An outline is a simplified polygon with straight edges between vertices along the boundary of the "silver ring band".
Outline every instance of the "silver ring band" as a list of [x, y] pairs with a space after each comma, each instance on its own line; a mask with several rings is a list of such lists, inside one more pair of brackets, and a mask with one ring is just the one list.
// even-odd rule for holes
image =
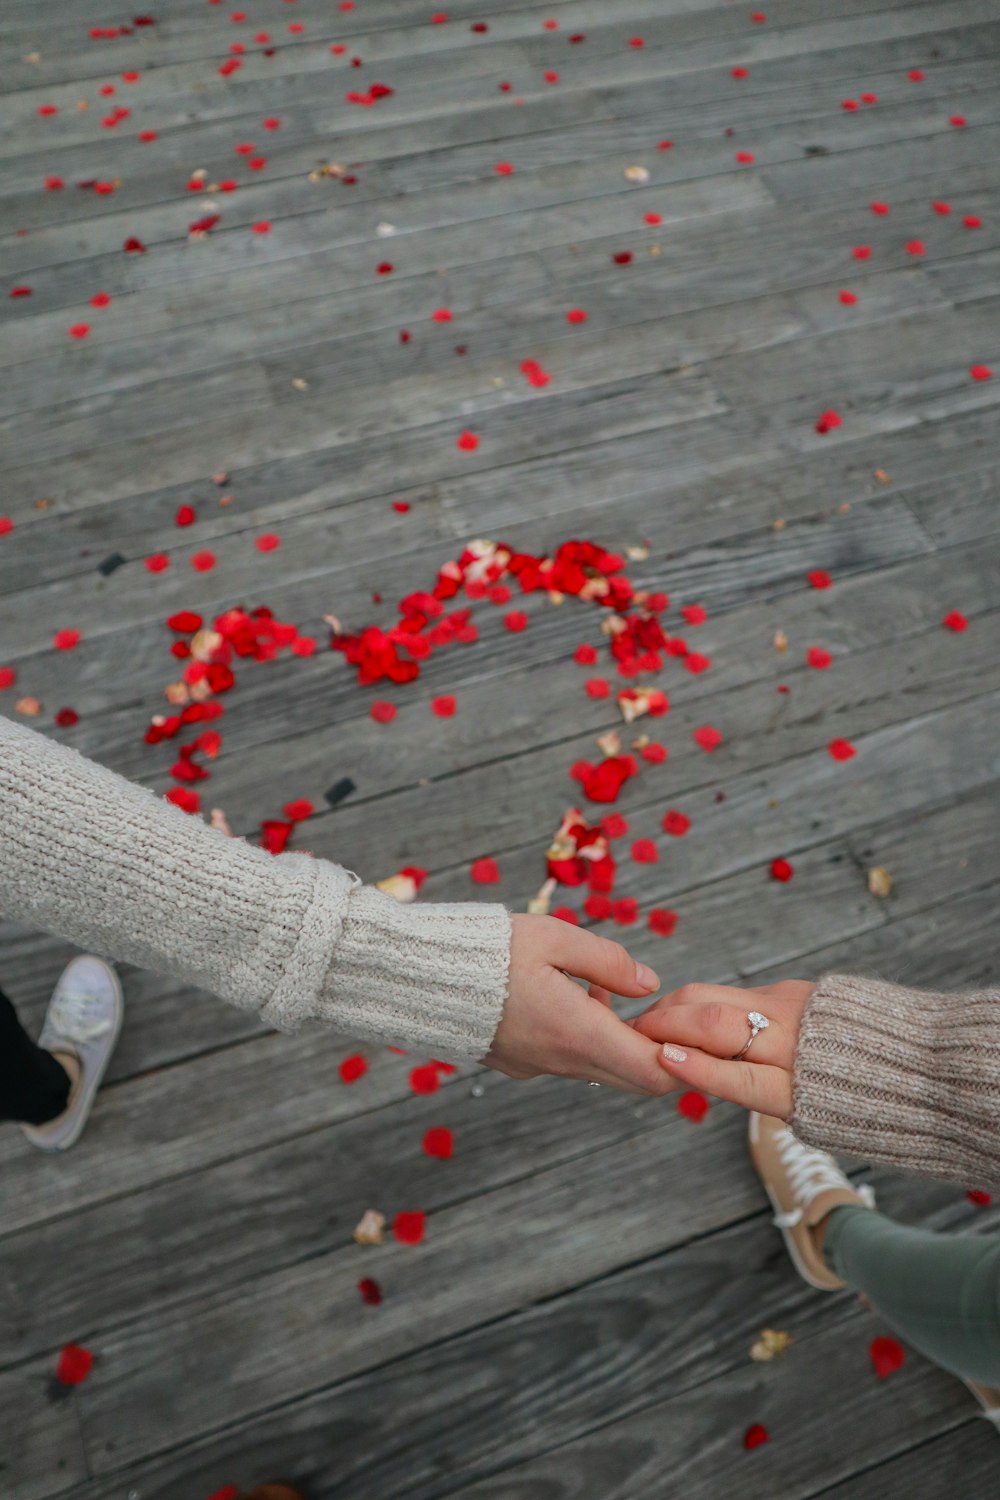
[[739, 1060], [745, 1056], [759, 1032], [767, 1029], [770, 1023], [767, 1017], [757, 1011], [749, 1011], [746, 1017], [750, 1032], [747, 1040], [738, 1053], [734, 1054], [731, 1060]]

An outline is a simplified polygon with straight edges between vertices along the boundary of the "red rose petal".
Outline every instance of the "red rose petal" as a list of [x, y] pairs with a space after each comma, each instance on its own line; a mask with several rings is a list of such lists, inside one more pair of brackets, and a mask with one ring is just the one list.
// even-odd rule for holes
[[678, 837], [686, 835], [691, 825], [691, 821], [688, 816], [674, 809], [669, 809], [663, 816], [662, 825], [663, 831], [671, 836]]
[[880, 201], [873, 201], [870, 205], [871, 212], [879, 216], [887, 216], [891, 211], [890, 204]]
[[61, 1349], [56, 1369], [56, 1379], [62, 1384], [69, 1386], [79, 1385], [87, 1378], [93, 1366], [94, 1357], [91, 1351], [84, 1347], [73, 1343], [68, 1343]]
[[60, 629], [54, 634], [53, 645], [57, 650], [66, 651], [74, 649], [82, 638], [80, 631], [72, 629]]
[[502, 161], [495, 164], [494, 171], [500, 175], [511, 175], [515, 171], [513, 166], [510, 162]]
[[968, 619], [959, 610], [953, 610], [944, 616], [941, 623], [946, 628], [954, 632], [962, 632], [968, 627]]
[[870, 1346], [870, 1357], [874, 1371], [879, 1379], [884, 1379], [897, 1371], [904, 1365], [906, 1358], [906, 1351], [900, 1342], [892, 1337], [882, 1336], [872, 1340]]
[[517, 633], [526, 629], [529, 622], [528, 616], [524, 612], [518, 611], [512, 611], [504, 616], [504, 625], [509, 631]]
[[452, 717], [456, 710], [456, 698], [452, 695], [441, 695], [431, 700], [431, 708], [433, 713], [440, 717]]
[[992, 1194], [983, 1190], [969, 1190], [966, 1195], [969, 1202], [976, 1206], [982, 1207], [989, 1206], [992, 1202]]
[[685, 621], [692, 626], [696, 626], [700, 625], [706, 621], [708, 617], [707, 611], [703, 605], [696, 604], [682, 606], [680, 612]]
[[765, 1444], [770, 1440], [770, 1436], [766, 1428], [761, 1423], [755, 1423], [748, 1428], [743, 1437], [743, 1446], [749, 1451]]
[[54, 723], [60, 727], [71, 727], [79, 722], [79, 714], [73, 709], [68, 707], [58, 710], [54, 716]]
[[840, 291], [838, 295], [840, 302], [844, 305], [856, 305], [859, 299], [856, 293], [846, 289]]
[[651, 931], [657, 935], [667, 937], [672, 935], [676, 928], [678, 920], [678, 914], [672, 910], [659, 908], [654, 908], [648, 914], [648, 925]]
[[815, 429], [818, 433], [823, 434], [840, 427], [844, 420], [835, 409], [828, 409], [821, 413], [815, 424]]
[[736, 152], [735, 158], [738, 163], [743, 164], [752, 164], [755, 160], [754, 154], [744, 150]]
[[647, 838], [635, 840], [630, 850], [632, 859], [639, 863], [658, 863], [659, 853], [655, 841]]
[[[373, 1278], [368, 1277], [361, 1279], [358, 1283], [358, 1290], [362, 1300], [366, 1305], [375, 1306], [380, 1305], [383, 1299], [383, 1294], [378, 1282]], [[234, 1500], [238, 1500], [238, 1497], [234, 1491]]]
[[274, 533], [263, 533], [255, 539], [255, 545], [258, 550], [262, 552], [269, 552], [277, 549], [280, 545], [280, 537]]
[[993, 370], [988, 366], [982, 363], [971, 365], [969, 373], [973, 380], [980, 381], [985, 381], [991, 379], [993, 375]]
[[625, 836], [629, 830], [629, 824], [626, 818], [620, 814], [614, 813], [603, 816], [600, 826], [606, 837], [613, 840]]
[[635, 898], [626, 897], [613, 901], [611, 916], [615, 922], [621, 925], [632, 925], [638, 918], [638, 903]]
[[587, 643], [581, 643], [576, 649], [574, 656], [574, 660], [577, 664], [587, 666], [595, 664], [598, 659], [598, 652], [593, 646]]
[[360, 1054], [356, 1054], [343, 1059], [338, 1068], [340, 1079], [346, 1084], [353, 1084], [367, 1073], [369, 1065], [365, 1057]]
[[190, 560], [191, 566], [197, 571], [201, 572], [208, 571], [214, 568], [216, 564], [216, 557], [210, 550], [203, 550], [193, 554]]
[[501, 878], [499, 867], [495, 859], [488, 857], [483, 857], [474, 861], [470, 867], [470, 877], [474, 883], [498, 883]]
[[393, 1220], [392, 1229], [393, 1234], [399, 1243], [412, 1246], [421, 1243], [425, 1236], [426, 1216], [422, 1211], [405, 1211], [397, 1214]]
[[385, 724], [391, 722], [398, 712], [395, 704], [377, 699], [370, 707], [370, 717], [377, 722]]
[[445, 1126], [430, 1127], [424, 1134], [422, 1148], [425, 1154], [431, 1157], [444, 1160], [450, 1159], [453, 1155], [454, 1143], [453, 1132]]
[[705, 751], [709, 753], [715, 750], [722, 741], [722, 735], [717, 729], [710, 725], [704, 725], [695, 729], [692, 736], [695, 742]]
[[308, 799], [300, 798], [286, 803], [283, 808], [284, 816], [293, 823], [303, 821], [309, 818], [314, 812], [314, 806]]
[[202, 616], [192, 611], [180, 611], [167, 618], [166, 623], [169, 629], [179, 633], [192, 634], [201, 629], [203, 622]]
[[966, 228], [973, 229], [977, 229], [982, 227], [982, 220], [979, 215], [970, 214], [963, 217], [963, 224]]
[[849, 741], [843, 738], [835, 738], [828, 743], [828, 752], [835, 761], [846, 761], [856, 756], [856, 749]]
[[175, 514], [175, 524], [179, 527], [185, 527], [194, 523], [196, 519], [196, 513], [193, 507], [189, 504], [181, 504]]
[[0, 536], [9, 534], [14, 528], [14, 522], [12, 518], [7, 516], [0, 516]]
[[824, 590], [832, 587], [832, 578], [829, 572], [823, 568], [810, 571], [807, 575], [807, 580], [811, 587], [818, 590]]
[[949, 124], [954, 127], [959, 128], [966, 126], [967, 120], [965, 116], [958, 114], [956, 114], [949, 117]]
[[479, 446], [480, 440], [477, 434], [468, 430], [464, 430], [459, 436], [456, 442], [456, 446], [460, 451], [471, 452], [476, 451]]
[[551, 914], [553, 918], [565, 921], [571, 925], [579, 926], [579, 916], [575, 911], [567, 907], [559, 907], [552, 910]]
[[776, 858], [770, 863], [770, 877], [778, 882], [787, 883], [792, 879], [794, 872], [792, 864], [786, 858]]
[[593, 678], [586, 681], [585, 688], [588, 696], [597, 699], [603, 699], [609, 697], [610, 693], [610, 685], [606, 679], [600, 678]]
[[0, 690], [9, 689], [16, 681], [16, 673], [14, 669], [8, 666], [2, 666], [0, 669]]
[[919, 256], [923, 256], [926, 252], [925, 245], [923, 241], [919, 239], [912, 239], [906, 243], [905, 248], [908, 254]]
[[70, 326], [68, 330], [69, 336], [80, 341], [90, 334], [90, 325], [85, 323], [78, 323]]
[[858, 245], [852, 251], [852, 257], [858, 260], [866, 260], [870, 259], [872, 254], [871, 247], [864, 245]]
[[414, 1093], [422, 1095], [437, 1092], [440, 1087], [440, 1075], [438, 1069], [432, 1064], [424, 1064], [412, 1069], [409, 1075], [409, 1086]]
[[677, 1102], [677, 1111], [684, 1117], [694, 1123], [700, 1123], [708, 1112], [710, 1107], [709, 1101], [701, 1092], [690, 1090], [680, 1095]]
[[579, 324], [587, 321], [588, 314], [583, 308], [572, 308], [566, 312], [566, 320], [572, 324]]
[[816, 647], [810, 647], [807, 653], [807, 664], [814, 669], [825, 670], [831, 665], [833, 658], [831, 653], [822, 648]]

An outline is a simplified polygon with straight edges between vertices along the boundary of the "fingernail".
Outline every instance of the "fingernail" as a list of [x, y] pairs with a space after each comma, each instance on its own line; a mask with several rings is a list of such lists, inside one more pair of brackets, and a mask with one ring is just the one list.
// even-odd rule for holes
[[657, 987], [659, 983], [657, 974], [647, 966], [638, 962], [636, 965], [636, 982], [643, 988], [647, 990], [651, 990]]
[[683, 1063], [687, 1058], [687, 1053], [683, 1049], [672, 1044], [667, 1043], [662, 1046], [662, 1054], [665, 1060], [675, 1063]]

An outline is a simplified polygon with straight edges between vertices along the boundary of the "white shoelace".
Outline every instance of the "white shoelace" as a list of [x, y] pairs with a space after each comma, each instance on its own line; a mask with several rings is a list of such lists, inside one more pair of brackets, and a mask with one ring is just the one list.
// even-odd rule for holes
[[108, 1014], [107, 996], [72, 991], [59, 994], [51, 1004], [47, 1019], [47, 1029], [55, 1031], [67, 1040], [84, 1044], [105, 1035], [112, 1025], [112, 1016]]
[[797, 1204], [794, 1209], [776, 1215], [774, 1222], [780, 1228], [792, 1228], [801, 1222], [805, 1212], [816, 1197], [824, 1191], [842, 1189], [857, 1193], [866, 1206], [874, 1207], [874, 1192], [868, 1184], [854, 1185], [839, 1168], [833, 1158], [823, 1152], [807, 1147], [786, 1128], [775, 1135], [781, 1161]]

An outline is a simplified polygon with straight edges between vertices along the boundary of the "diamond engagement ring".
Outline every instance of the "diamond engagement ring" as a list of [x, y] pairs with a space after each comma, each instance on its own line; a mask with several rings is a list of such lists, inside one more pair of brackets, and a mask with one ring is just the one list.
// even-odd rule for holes
[[768, 1018], [758, 1011], [749, 1011], [747, 1015], [747, 1021], [750, 1028], [750, 1035], [741, 1049], [731, 1060], [739, 1060], [745, 1056], [759, 1032], [767, 1029], [770, 1024]]

